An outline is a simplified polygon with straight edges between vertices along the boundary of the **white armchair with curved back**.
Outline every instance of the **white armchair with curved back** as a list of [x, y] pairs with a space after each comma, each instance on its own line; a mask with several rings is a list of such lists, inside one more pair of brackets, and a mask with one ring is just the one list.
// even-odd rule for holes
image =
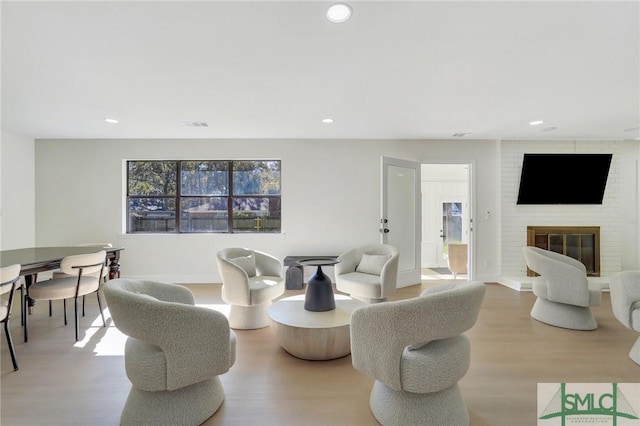
[[369, 303], [375, 303], [384, 301], [396, 291], [398, 268], [399, 253], [396, 247], [386, 244], [371, 244], [351, 249], [341, 254], [338, 258], [340, 262], [335, 265], [335, 271], [336, 289], [356, 299]]
[[530, 314], [533, 318], [544, 323], [563, 328], [578, 330], [593, 330], [597, 328], [597, 323], [590, 309], [591, 306], [598, 306], [601, 302], [601, 289], [600, 285], [588, 281], [585, 266], [579, 261], [568, 256], [558, 253], [531, 246], [524, 246], [523, 252], [528, 268], [540, 275], [534, 278], [532, 285], [533, 292], [537, 298]]
[[264, 252], [243, 248], [227, 248], [217, 252], [217, 263], [222, 282], [222, 299], [230, 305], [229, 322], [232, 329], [256, 329], [265, 327], [269, 325], [267, 310], [274, 299], [282, 295], [285, 289], [285, 281], [282, 275], [282, 264], [278, 259]]
[[351, 340], [352, 362], [355, 369], [376, 379], [368, 401], [373, 414], [380, 424], [389, 426], [450, 425], [461, 426], [469, 424], [469, 413], [457, 383], [467, 372], [470, 367], [470, 341], [463, 333], [475, 325], [486, 290], [484, 282], [465, 282], [435, 286], [423, 291], [419, 297], [410, 299], [364, 306], [353, 312], [351, 319]]
[[[640, 270], [635, 271], [625, 271], [617, 273], [611, 276], [609, 286], [611, 303], [613, 312], [618, 321], [628, 328], [635, 331], [640, 332]], [[634, 344], [629, 352], [629, 356], [635, 363], [640, 365], [640, 336]]]
[[124, 279], [113, 279], [105, 284], [104, 291], [114, 324], [122, 332], [128, 336], [125, 347], [125, 369], [132, 386], [121, 416], [121, 425], [200, 425], [217, 411], [224, 399], [224, 391], [218, 376], [227, 372], [236, 361], [236, 338], [224, 314], [208, 308], [195, 306], [194, 296], [190, 290], [180, 285], [159, 282]]

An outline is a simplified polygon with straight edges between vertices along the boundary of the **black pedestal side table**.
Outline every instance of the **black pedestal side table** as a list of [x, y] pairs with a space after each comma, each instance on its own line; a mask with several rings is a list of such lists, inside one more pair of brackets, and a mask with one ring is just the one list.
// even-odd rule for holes
[[304, 308], [309, 311], [320, 312], [335, 310], [335, 300], [331, 280], [322, 270], [321, 266], [332, 266], [340, 261], [336, 259], [318, 258], [310, 258], [297, 261], [299, 264], [305, 266], [317, 266], [316, 272], [308, 281], [305, 296], [305, 301]]

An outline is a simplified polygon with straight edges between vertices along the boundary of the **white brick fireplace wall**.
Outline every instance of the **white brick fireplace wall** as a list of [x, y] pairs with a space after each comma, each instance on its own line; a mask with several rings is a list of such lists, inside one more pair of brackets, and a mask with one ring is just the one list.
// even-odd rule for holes
[[[501, 220], [501, 233], [502, 249], [501, 258], [502, 282], [508, 285], [508, 281], [526, 277], [526, 267], [521, 248], [526, 245], [526, 229], [528, 225], [547, 226], [600, 226], [601, 276], [608, 276], [622, 269], [621, 258], [622, 236], [621, 220], [622, 210], [620, 168], [624, 142], [592, 141], [504, 141], [501, 145], [501, 189], [502, 193]], [[613, 157], [602, 205], [516, 205], [524, 153], [612, 153]], [[522, 289], [526, 289], [528, 280], [523, 278], [524, 285]]]

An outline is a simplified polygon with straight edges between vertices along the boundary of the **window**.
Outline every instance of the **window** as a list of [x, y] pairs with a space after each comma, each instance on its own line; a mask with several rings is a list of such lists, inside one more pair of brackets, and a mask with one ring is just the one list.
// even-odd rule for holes
[[263, 233], [279, 233], [281, 228], [280, 160], [216, 160], [156, 161], [127, 161], [127, 233], [207, 233], [211, 232], [234, 233], [246, 232]]

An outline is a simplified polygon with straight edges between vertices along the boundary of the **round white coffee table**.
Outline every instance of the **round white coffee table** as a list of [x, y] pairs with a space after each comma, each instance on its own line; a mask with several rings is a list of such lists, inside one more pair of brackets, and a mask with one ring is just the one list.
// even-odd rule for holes
[[277, 338], [281, 346], [290, 354], [296, 357], [307, 360], [328, 360], [342, 357], [350, 354], [350, 332], [349, 328], [351, 313], [357, 308], [366, 304], [346, 296], [335, 294], [336, 308], [330, 311], [318, 312], [304, 310], [305, 295], [294, 296], [281, 299], [269, 307], [268, 314], [272, 328], [275, 330]]

